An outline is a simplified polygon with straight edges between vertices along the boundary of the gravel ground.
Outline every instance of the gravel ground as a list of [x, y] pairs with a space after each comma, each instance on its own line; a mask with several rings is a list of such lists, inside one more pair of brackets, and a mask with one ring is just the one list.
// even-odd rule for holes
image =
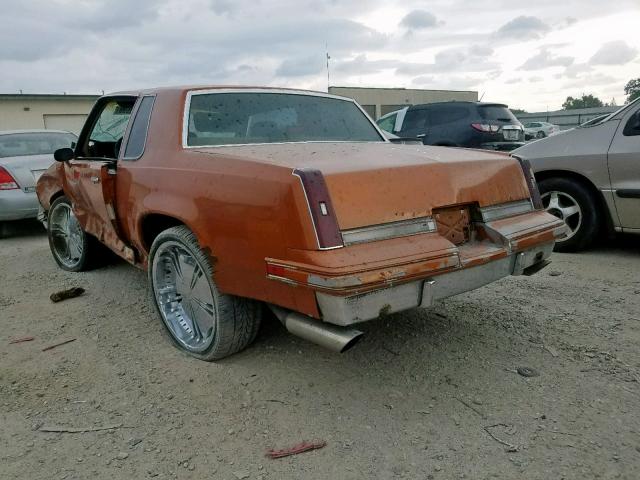
[[[438, 304], [432, 309], [398, 314], [365, 324], [366, 338], [346, 355], [334, 354], [289, 335], [274, 319], [265, 322], [253, 347], [232, 357], [211, 365], [185, 356], [170, 345], [147, 298], [146, 274], [118, 261], [93, 272], [74, 274], [56, 268], [45, 237], [36, 225], [24, 224], [0, 242], [0, 479], [138, 479], [149, 478], [230, 479], [475, 479], [636, 479], [640, 477], [640, 249], [637, 237], [624, 238], [580, 255], [554, 254], [552, 265], [533, 277], [513, 277]], [[289, 447], [303, 440], [326, 440], [326, 448], [278, 460], [264, 458], [265, 449]], [[52, 305], [49, 294], [73, 286], [85, 287], [86, 295]], [[45, 432], [49, 427], [98, 428], [119, 425], [109, 430], [74, 433]], [[519, 366], [536, 370], [540, 375], [528, 378], [518, 373]], [[11, 339], [33, 335], [34, 341], [9, 345]], [[45, 352], [42, 348], [69, 339], [76, 341]]]

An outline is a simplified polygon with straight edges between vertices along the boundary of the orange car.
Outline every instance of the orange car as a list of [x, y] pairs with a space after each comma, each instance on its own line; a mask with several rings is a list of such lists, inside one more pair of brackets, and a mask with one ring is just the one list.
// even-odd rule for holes
[[37, 190], [48, 227], [49, 242], [54, 259], [66, 271], [86, 270], [99, 256], [102, 245], [148, 273], [151, 295], [166, 329], [177, 346], [206, 361], [221, 358], [245, 348], [256, 336], [265, 302], [292, 333], [338, 351], [345, 351], [363, 335], [350, 325], [411, 308], [429, 306], [438, 299], [474, 289], [508, 275], [532, 273], [542, 268], [565, 224], [542, 209], [529, 164], [502, 154], [452, 148], [392, 144], [355, 101], [318, 92], [262, 88], [176, 87], [105, 95], [95, 103], [75, 147], [55, 151], [57, 162], [39, 180]]

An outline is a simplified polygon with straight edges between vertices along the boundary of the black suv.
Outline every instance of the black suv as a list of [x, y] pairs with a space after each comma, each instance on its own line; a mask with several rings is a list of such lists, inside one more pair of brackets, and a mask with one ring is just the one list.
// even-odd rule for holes
[[401, 137], [416, 137], [421, 139], [423, 144], [430, 145], [453, 146], [507, 151], [522, 146], [525, 141], [524, 128], [505, 104], [470, 102], [443, 102], [411, 106], [388, 114], [380, 118], [377, 123], [380, 128]]

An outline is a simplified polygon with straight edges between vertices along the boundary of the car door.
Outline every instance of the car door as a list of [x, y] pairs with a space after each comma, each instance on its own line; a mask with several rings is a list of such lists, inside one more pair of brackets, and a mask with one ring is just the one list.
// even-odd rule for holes
[[116, 216], [114, 203], [117, 184], [117, 160], [124, 135], [137, 97], [127, 96], [123, 97], [106, 97], [99, 100], [88, 119], [79, 139], [74, 158], [64, 164], [64, 191], [71, 201], [73, 210], [82, 228], [111, 249], [131, 262], [135, 261], [133, 251], [122, 239]]
[[616, 209], [623, 230], [640, 231], [640, 102], [622, 118], [609, 148], [607, 160]]
[[407, 137], [420, 138], [426, 144], [427, 130], [427, 113], [425, 108], [417, 108], [413, 109], [409, 108], [406, 113], [403, 121], [401, 130], [396, 134], [402, 137]]

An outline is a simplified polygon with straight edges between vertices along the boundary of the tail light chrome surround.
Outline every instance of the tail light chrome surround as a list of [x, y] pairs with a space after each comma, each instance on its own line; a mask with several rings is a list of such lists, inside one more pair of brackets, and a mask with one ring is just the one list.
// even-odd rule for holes
[[479, 208], [478, 211], [480, 215], [480, 221], [485, 223], [504, 218], [530, 212], [534, 210], [531, 200], [527, 199], [518, 201], [505, 203]]
[[333, 208], [325, 180], [321, 172], [316, 169], [304, 168], [293, 170], [292, 174], [298, 177], [302, 186], [313, 225], [318, 246], [320, 250], [326, 250], [344, 247], [343, 242], [337, 222], [337, 218]]
[[343, 241], [345, 245], [349, 245], [382, 240], [424, 233], [435, 232], [437, 229], [436, 223], [432, 217], [422, 217], [419, 218], [382, 224], [347, 230], [342, 232]]
[[538, 189], [534, 174], [529, 160], [523, 159], [515, 155], [512, 155], [513, 158], [517, 159], [520, 164], [522, 171], [529, 189], [533, 206], [537, 210], [543, 209], [543, 206], [539, 190]]

